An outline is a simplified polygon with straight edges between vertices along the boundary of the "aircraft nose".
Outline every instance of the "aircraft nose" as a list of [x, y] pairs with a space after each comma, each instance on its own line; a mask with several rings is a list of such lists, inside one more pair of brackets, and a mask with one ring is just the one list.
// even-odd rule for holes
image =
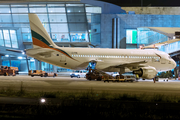
[[176, 66], [176, 62], [173, 60], [172, 59], [173, 68], [177, 67]]

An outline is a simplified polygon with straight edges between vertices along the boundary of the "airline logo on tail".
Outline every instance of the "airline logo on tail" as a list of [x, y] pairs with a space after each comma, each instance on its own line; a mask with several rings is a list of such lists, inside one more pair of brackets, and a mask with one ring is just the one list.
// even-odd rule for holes
[[67, 53], [61, 49], [57, 48], [57, 47], [51, 39], [44, 27], [36, 14], [29, 14], [29, 19], [31, 30], [32, 37], [33, 43], [33, 47], [35, 48], [39, 47], [44, 48], [46, 48], [58, 51], [59, 52], [74, 60], [76, 59], [73, 58]]

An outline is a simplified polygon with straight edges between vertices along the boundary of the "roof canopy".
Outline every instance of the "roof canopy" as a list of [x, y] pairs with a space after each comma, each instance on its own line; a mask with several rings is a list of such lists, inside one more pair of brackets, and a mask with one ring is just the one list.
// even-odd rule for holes
[[151, 30], [165, 35], [171, 38], [172, 39], [175, 34], [175, 32], [180, 32], [180, 27], [144, 27], [142, 28], [147, 28]]

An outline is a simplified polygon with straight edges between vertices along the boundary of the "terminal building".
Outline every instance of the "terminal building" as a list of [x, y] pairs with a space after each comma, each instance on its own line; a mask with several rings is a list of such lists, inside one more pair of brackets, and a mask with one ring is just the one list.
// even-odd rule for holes
[[[32, 48], [32, 41], [30, 28], [28, 16], [28, 13], [36, 13], [40, 19], [43, 25], [49, 34], [52, 39], [58, 46], [65, 47], [85, 47], [108, 48], [120, 49], [121, 48], [131, 49], [135, 49], [142, 45], [148, 45], [161, 42], [167, 41], [174, 38], [173, 36], [155, 31], [148, 27], [176, 27], [180, 27], [179, 20], [180, 22], [180, 15], [166, 15], [156, 14], [156, 15], [148, 13], [138, 14], [134, 11], [129, 11], [129, 8], [122, 8], [116, 5], [100, 1], [92, 0], [23, 0], [1, 0], [0, 3], [0, 65], [4, 65], [18, 67], [21, 73], [26, 73], [30, 70], [42, 70], [50, 72], [67, 72], [72, 70], [62, 68], [43, 62], [37, 60], [27, 56], [23, 54], [11, 52], [5, 49], [14, 49], [21, 50], [28, 49]], [[170, 53], [177, 52], [179, 48], [178, 49], [179, 41], [170, 45], [162, 47], [161, 50]]]

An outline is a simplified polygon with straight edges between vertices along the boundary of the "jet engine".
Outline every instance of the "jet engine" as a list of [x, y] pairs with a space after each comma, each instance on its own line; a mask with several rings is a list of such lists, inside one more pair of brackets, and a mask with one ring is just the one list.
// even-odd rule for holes
[[156, 69], [153, 67], [143, 67], [138, 70], [134, 70], [133, 73], [134, 74], [138, 74], [140, 78], [141, 77], [144, 79], [151, 79], [155, 77], [157, 73]]

